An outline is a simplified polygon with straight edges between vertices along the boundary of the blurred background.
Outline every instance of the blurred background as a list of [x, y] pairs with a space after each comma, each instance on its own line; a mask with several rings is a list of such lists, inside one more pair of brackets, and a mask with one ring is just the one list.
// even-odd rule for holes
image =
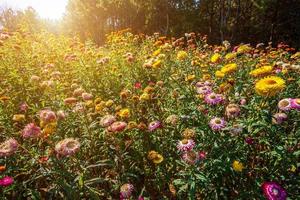
[[0, 0], [0, 21], [1, 29], [17, 30], [22, 28], [32, 32], [36, 32], [44, 30], [57, 34], [63, 34], [71, 36], [79, 36], [81, 40], [91, 39], [101, 46], [105, 42], [105, 34], [114, 31], [130, 28], [132, 32], [137, 33], [151, 34], [155, 32], [159, 32], [165, 35], [177, 37], [182, 35], [186, 32], [196, 32], [204, 35], [208, 35], [208, 41], [212, 44], [218, 44], [225, 40], [229, 40], [232, 44], [245, 43], [256, 44], [260, 42], [273, 42], [274, 45], [280, 42], [284, 42], [296, 48], [300, 48], [300, 0], [42, 0]]

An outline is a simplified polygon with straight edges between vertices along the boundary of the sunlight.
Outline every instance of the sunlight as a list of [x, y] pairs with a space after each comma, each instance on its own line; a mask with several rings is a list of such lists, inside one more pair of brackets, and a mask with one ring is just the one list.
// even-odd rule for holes
[[61, 18], [63, 16], [68, 0], [46, 0], [40, 1], [42, 0], [0, 0], [0, 5], [8, 7], [11, 7], [19, 9], [25, 9], [30, 6], [31, 7], [35, 9], [38, 14], [41, 18], [56, 20]]

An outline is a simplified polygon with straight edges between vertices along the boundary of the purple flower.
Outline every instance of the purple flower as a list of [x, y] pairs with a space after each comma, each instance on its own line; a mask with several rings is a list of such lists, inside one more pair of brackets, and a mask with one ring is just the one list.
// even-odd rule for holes
[[203, 86], [201, 87], [197, 87], [197, 93], [199, 94], [203, 94], [204, 95], [212, 93], [212, 90], [210, 86]]
[[227, 123], [226, 122], [223, 118], [221, 118], [215, 117], [211, 119], [209, 123], [209, 127], [210, 126], [212, 130], [217, 131], [222, 129], [225, 128]]
[[37, 137], [41, 134], [41, 130], [40, 127], [37, 126], [33, 123], [29, 123], [31, 124], [26, 125], [22, 132], [22, 137], [25, 138], [33, 138]]
[[264, 182], [262, 185], [263, 192], [265, 197], [269, 200], [283, 200], [287, 199], [287, 194], [286, 192], [278, 183], [274, 182]]
[[293, 99], [291, 102], [291, 107], [296, 110], [300, 111], [300, 98], [295, 98], [297, 99]]
[[80, 147], [80, 143], [76, 140], [72, 138], [66, 138], [66, 139], [59, 141], [55, 146], [55, 150], [57, 154], [57, 155], [62, 156], [70, 156], [74, 154], [78, 151]]
[[130, 198], [131, 195], [134, 189], [134, 186], [132, 184], [128, 183], [124, 184], [123, 184], [120, 189], [120, 199], [122, 200]]
[[275, 124], [280, 124], [287, 120], [288, 116], [284, 113], [277, 113], [273, 115], [272, 122]]
[[192, 150], [195, 145], [195, 142], [191, 139], [184, 139], [180, 141], [179, 141], [177, 145], [177, 149], [182, 152], [188, 151]]
[[290, 98], [286, 98], [284, 99], [283, 99], [278, 102], [278, 108], [283, 111], [287, 111], [291, 110], [292, 107], [291, 104], [292, 99]]
[[254, 142], [253, 138], [249, 137], [248, 136], [245, 140], [246, 143], [250, 145], [254, 144]]
[[210, 93], [209, 95], [208, 93], [205, 97], [205, 101], [207, 104], [214, 105], [222, 103], [224, 99], [222, 95], [221, 94]]
[[154, 121], [152, 122], [148, 125], [148, 129], [149, 131], [153, 131], [156, 130], [156, 129], [161, 127], [161, 123], [158, 121]]
[[6, 176], [4, 178], [0, 179], [0, 186], [6, 187], [12, 184], [13, 184], [14, 180], [12, 177]]
[[185, 152], [182, 156], [182, 159], [187, 163], [191, 165], [193, 165], [199, 162], [200, 160], [200, 156], [198, 152], [191, 150], [193, 151], [189, 151]]

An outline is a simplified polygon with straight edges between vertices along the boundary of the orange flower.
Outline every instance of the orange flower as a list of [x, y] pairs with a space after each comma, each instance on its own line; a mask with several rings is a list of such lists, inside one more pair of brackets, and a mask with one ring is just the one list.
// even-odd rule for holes
[[6, 166], [2, 165], [0, 167], [0, 172], [2, 172], [6, 170]]

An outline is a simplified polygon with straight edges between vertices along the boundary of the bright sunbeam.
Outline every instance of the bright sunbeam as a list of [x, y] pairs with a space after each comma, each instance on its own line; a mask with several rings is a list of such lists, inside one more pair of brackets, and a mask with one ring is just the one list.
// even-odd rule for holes
[[65, 11], [68, 0], [0, 0], [0, 6], [7, 7], [11, 7], [17, 9], [27, 9], [25, 8], [30, 7], [34, 8], [41, 18], [50, 19], [54, 20], [59, 19], [62, 17]]

